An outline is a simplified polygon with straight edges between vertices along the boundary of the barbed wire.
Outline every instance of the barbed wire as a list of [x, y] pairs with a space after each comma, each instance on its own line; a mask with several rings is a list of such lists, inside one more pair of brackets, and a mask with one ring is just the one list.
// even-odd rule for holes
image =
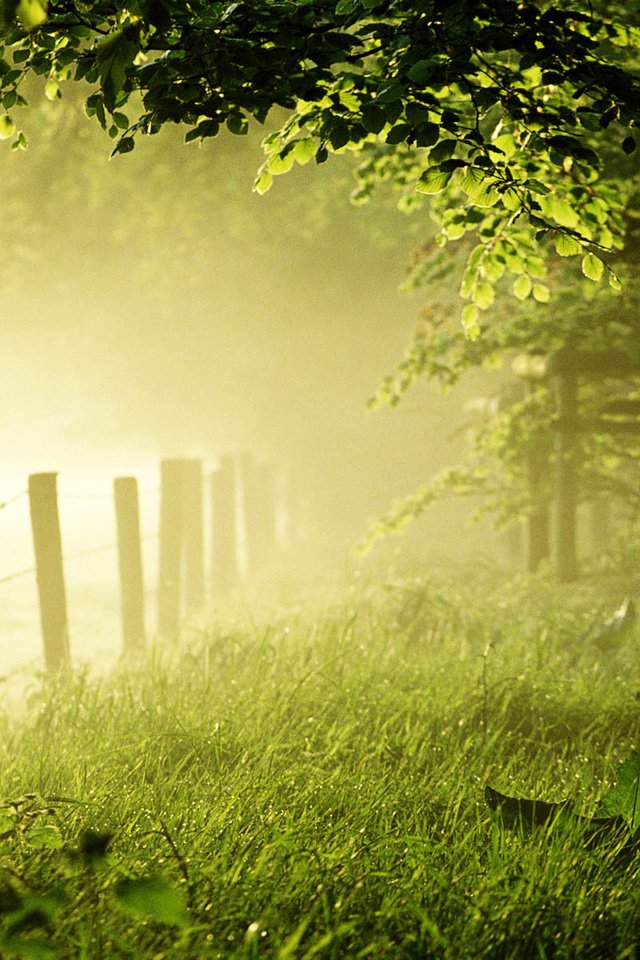
[[3, 501], [0, 501], [0, 510], [4, 509], [13, 504], [19, 501], [23, 498], [27, 496], [27, 491], [23, 491]]
[[[71, 554], [65, 554], [62, 559], [64, 563], [74, 561], [95, 554], [105, 553], [111, 551], [116, 551], [118, 547], [117, 543], [111, 543], [95, 547], [81, 550]], [[0, 585], [29, 575], [36, 574], [37, 570], [34, 566], [33, 567], [17, 571], [0, 578]], [[157, 541], [159, 538], [159, 533], [153, 533], [141, 537], [141, 542]]]
[[[65, 499], [107, 501], [113, 501], [114, 498], [113, 493], [95, 494], [72, 491], [69, 492], [61, 491], [58, 494], [59, 499]], [[143, 497], [160, 496], [160, 488], [138, 491], [138, 496]]]
[[33, 568], [25, 569], [8, 575], [4, 577], [0, 578], [0, 585], [26, 576], [31, 575], [36, 573], [36, 569], [34, 566]]

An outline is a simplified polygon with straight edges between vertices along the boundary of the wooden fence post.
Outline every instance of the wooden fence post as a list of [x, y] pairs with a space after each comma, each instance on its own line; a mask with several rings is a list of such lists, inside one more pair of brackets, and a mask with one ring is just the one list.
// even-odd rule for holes
[[576, 528], [577, 500], [576, 430], [577, 426], [577, 376], [570, 370], [559, 375], [556, 381], [556, 398], [558, 418], [558, 430], [556, 442], [557, 466], [557, 493], [556, 497], [557, 511], [556, 523], [557, 527], [557, 577], [562, 582], [571, 582], [577, 578]]
[[232, 457], [227, 456], [221, 458], [219, 469], [211, 477], [211, 521], [212, 525], [211, 548], [211, 572], [212, 586], [214, 594], [226, 594], [237, 584], [239, 571], [238, 564], [237, 519], [237, 497], [235, 464]]
[[121, 616], [123, 640], [123, 653], [127, 654], [143, 650], [145, 641], [143, 577], [139, 511], [138, 488], [137, 480], [133, 477], [121, 477], [113, 479], [116, 519], [121, 600]]
[[202, 463], [201, 459], [184, 459], [183, 464], [183, 527], [185, 582], [185, 604], [187, 614], [199, 613], [203, 609], [205, 602], [204, 561], [203, 496]]
[[38, 473], [29, 476], [28, 487], [32, 532], [36, 566], [40, 613], [46, 668], [51, 671], [56, 670], [68, 663], [70, 658], [67, 611], [57, 493], [57, 473]]
[[166, 459], [161, 461], [160, 532], [158, 600], [158, 633], [164, 637], [175, 637], [179, 630], [181, 607], [181, 576], [183, 541], [184, 461], [177, 459]]

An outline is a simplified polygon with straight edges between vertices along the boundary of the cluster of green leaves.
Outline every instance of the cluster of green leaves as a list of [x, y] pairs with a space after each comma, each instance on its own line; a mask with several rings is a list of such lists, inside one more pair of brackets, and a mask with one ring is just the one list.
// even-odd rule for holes
[[478, 312], [492, 305], [495, 284], [505, 271], [516, 276], [512, 287], [517, 298], [547, 299], [543, 267], [528, 247], [548, 235], [561, 255], [581, 254], [584, 274], [598, 280], [606, 271], [612, 284], [619, 282], [600, 256], [621, 244], [620, 197], [608, 194], [600, 179], [602, 141], [611, 141], [625, 155], [636, 149], [633, 129], [640, 113], [640, 84], [633, 69], [640, 28], [619, 4], [549, 5], [527, 0], [413, 0], [246, 0], [228, 3], [196, 0], [187, 6], [174, 0], [135, 0], [125, 4], [4, 0], [0, 132], [6, 139], [14, 135], [13, 107], [24, 103], [20, 89], [29, 72], [45, 76], [47, 97], [57, 98], [62, 80], [85, 80], [94, 87], [86, 107], [116, 141], [114, 153], [133, 150], [137, 134], [155, 134], [168, 122], [188, 125], [187, 140], [213, 138], [224, 125], [235, 134], [244, 134], [252, 117], [263, 123], [274, 106], [290, 111], [279, 132], [266, 141], [267, 158], [255, 184], [261, 193], [295, 162], [325, 161], [329, 151], [365, 150], [358, 197], [364, 198], [378, 178], [391, 178], [417, 194], [453, 196], [457, 209], [443, 217], [442, 239], [453, 239], [472, 229], [481, 241], [469, 260], [462, 293], [471, 299], [462, 317], [468, 336], [478, 332]]
[[[516, 522], [554, 499], [554, 470], [557, 456], [553, 443], [555, 416], [555, 382], [543, 376], [545, 357], [569, 342], [581, 350], [596, 354], [613, 349], [634, 362], [640, 353], [637, 296], [629, 289], [624, 301], [614, 293], [601, 289], [591, 299], [579, 272], [564, 270], [563, 292], [555, 297], [552, 310], [535, 304], [500, 314], [499, 322], [488, 326], [482, 337], [474, 340], [465, 337], [446, 302], [426, 310], [416, 336], [396, 370], [385, 378], [370, 403], [374, 408], [386, 404], [396, 406], [419, 377], [438, 381], [445, 389], [454, 385], [468, 371], [477, 367], [493, 372], [492, 394], [472, 405], [466, 426], [468, 445], [465, 463], [440, 473], [419, 489], [394, 503], [386, 514], [372, 525], [362, 546], [369, 547], [378, 537], [398, 533], [444, 497], [452, 495], [473, 500], [476, 505], [475, 518], [491, 514], [500, 525]], [[628, 523], [639, 516], [640, 502], [635, 481], [640, 454], [639, 434], [597, 430], [605, 403], [614, 398], [635, 398], [639, 388], [634, 378], [621, 372], [617, 377], [582, 378], [579, 391], [580, 419], [587, 427], [577, 435], [577, 459], [580, 501], [586, 502], [605, 498], [623, 505]], [[529, 469], [533, 454], [545, 459], [547, 464], [535, 490], [531, 487]], [[543, 375], [541, 379], [526, 380], [521, 374]]]

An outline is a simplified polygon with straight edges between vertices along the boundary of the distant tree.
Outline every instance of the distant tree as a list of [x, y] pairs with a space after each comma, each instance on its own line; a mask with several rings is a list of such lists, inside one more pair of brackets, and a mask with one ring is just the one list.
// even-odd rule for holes
[[131, 151], [139, 134], [155, 134], [169, 122], [187, 125], [187, 141], [214, 137], [223, 125], [236, 134], [246, 133], [250, 117], [263, 123], [275, 106], [288, 111], [278, 130], [265, 139], [266, 159], [255, 184], [260, 193], [295, 163], [324, 162], [330, 151], [359, 150], [364, 154], [357, 197], [364, 198], [379, 180], [389, 179], [407, 190], [405, 205], [411, 206], [420, 195], [446, 197], [441, 209], [444, 241], [472, 231], [478, 240], [469, 255], [461, 294], [469, 300], [463, 311], [463, 324], [469, 336], [478, 334], [480, 313], [492, 304], [501, 275], [512, 274], [515, 297], [546, 299], [544, 252], [549, 248], [564, 256], [580, 255], [583, 273], [595, 281], [605, 275], [615, 288], [620, 283], [606, 256], [622, 245], [629, 181], [607, 179], [602, 151], [606, 144], [630, 156], [636, 148], [634, 129], [640, 114], [640, 81], [635, 72], [639, 30], [636, 13], [616, 1], [546, 3], [542, 0], [253, 0], [220, 3], [207, 0], [132, 0], [126, 3], [97, 0], [2, 0], [3, 23], [0, 69], [0, 135], [19, 149], [27, 144], [14, 119], [16, 106], [25, 105], [24, 80], [30, 73], [43, 76], [45, 96], [56, 100], [65, 80], [83, 80], [93, 87], [85, 107], [113, 137], [115, 154]]

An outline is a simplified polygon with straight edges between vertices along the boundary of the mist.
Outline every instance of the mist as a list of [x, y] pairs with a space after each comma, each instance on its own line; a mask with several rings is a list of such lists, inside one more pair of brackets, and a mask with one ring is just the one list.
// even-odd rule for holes
[[[352, 546], [389, 504], [461, 457], [463, 404], [477, 384], [444, 399], [432, 385], [416, 385], [399, 409], [368, 410], [367, 400], [401, 356], [411, 338], [421, 304], [397, 292], [413, 247], [432, 230], [426, 215], [410, 218], [397, 211], [394, 197], [384, 195], [357, 209], [348, 201], [353, 182], [349, 158], [279, 177], [268, 194], [260, 198], [250, 190], [261, 156], [262, 128], [245, 137], [222, 136], [204, 147], [185, 146], [177, 129], [144, 140], [132, 155], [111, 159], [103, 132], [82, 116], [78, 94], [53, 105], [44, 101], [30, 114], [29, 151], [0, 154], [4, 244], [2, 441], [5, 455], [0, 477], [3, 501], [20, 492], [33, 471], [59, 471], [64, 552], [75, 555], [113, 540], [112, 478], [124, 474], [137, 475], [143, 493], [143, 532], [150, 541], [157, 532], [159, 460], [168, 457], [198, 456], [211, 468], [221, 457], [247, 452], [276, 471], [287, 537], [299, 579], [312, 579], [351, 563]], [[95, 559], [67, 569], [72, 631], [91, 637], [113, 634], [117, 605], [114, 558], [97, 552]], [[423, 563], [461, 554], [466, 511], [447, 504], [419, 522], [403, 549]], [[33, 565], [26, 504], [0, 514], [11, 549], [4, 551], [1, 579]], [[0, 584], [7, 609], [16, 604], [18, 622], [33, 604], [34, 584], [30, 579]], [[148, 542], [144, 573], [150, 586], [156, 579], [156, 546]], [[19, 645], [34, 656], [32, 613]]]

